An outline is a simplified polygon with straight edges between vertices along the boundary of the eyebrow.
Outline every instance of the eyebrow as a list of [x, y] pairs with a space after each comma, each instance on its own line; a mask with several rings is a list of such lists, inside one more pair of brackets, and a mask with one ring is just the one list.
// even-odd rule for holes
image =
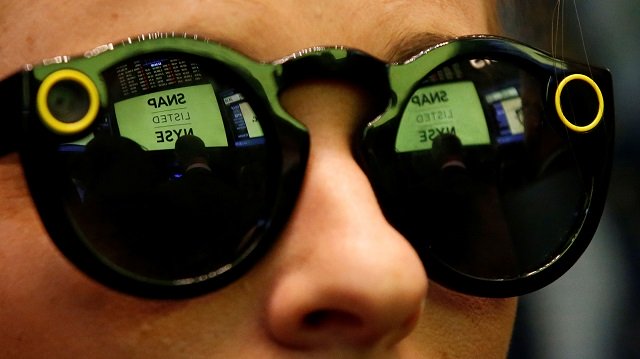
[[449, 41], [456, 36], [432, 32], [421, 32], [419, 33], [413, 33], [403, 36], [399, 36], [399, 40], [392, 40], [387, 47], [388, 49], [385, 57], [392, 63], [399, 63], [404, 62], [421, 52], [443, 42]]

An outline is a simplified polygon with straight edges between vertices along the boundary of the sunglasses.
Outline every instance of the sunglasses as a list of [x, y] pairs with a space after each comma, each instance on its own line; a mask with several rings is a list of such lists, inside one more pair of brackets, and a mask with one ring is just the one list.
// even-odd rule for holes
[[127, 293], [150, 298], [182, 298], [214, 291], [241, 277], [270, 249], [290, 217], [301, 187], [309, 150], [309, 132], [283, 109], [278, 96], [291, 85], [308, 79], [338, 79], [356, 83], [370, 93], [380, 114], [362, 126], [354, 142], [354, 156], [369, 179], [386, 218], [416, 249], [431, 280], [458, 292], [485, 297], [511, 297], [534, 291], [554, 281], [575, 263], [595, 233], [604, 206], [611, 164], [614, 131], [611, 75], [607, 70], [562, 60], [512, 40], [489, 36], [472, 36], [453, 39], [427, 49], [404, 62], [388, 64], [359, 51], [337, 47], [308, 49], [271, 63], [257, 62], [221, 45], [188, 36], [157, 34], [99, 47], [78, 58], [57, 57], [26, 69], [0, 82], [4, 113], [0, 143], [0, 156], [18, 150], [34, 202], [52, 240], [66, 257], [89, 276], [108, 286]]

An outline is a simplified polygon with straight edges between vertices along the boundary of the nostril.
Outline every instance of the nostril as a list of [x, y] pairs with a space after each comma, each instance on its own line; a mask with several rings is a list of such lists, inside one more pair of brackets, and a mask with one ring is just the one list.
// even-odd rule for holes
[[337, 310], [316, 310], [304, 316], [303, 321], [304, 326], [310, 329], [329, 328], [335, 328], [339, 327], [346, 328], [357, 328], [364, 325], [362, 319], [355, 315], [348, 312]]
[[370, 345], [382, 337], [384, 333], [367, 323], [365, 318], [358, 316], [358, 314], [338, 309], [325, 309], [311, 312], [303, 317], [301, 332], [306, 334], [313, 341], [327, 345], [338, 345], [363, 346]]

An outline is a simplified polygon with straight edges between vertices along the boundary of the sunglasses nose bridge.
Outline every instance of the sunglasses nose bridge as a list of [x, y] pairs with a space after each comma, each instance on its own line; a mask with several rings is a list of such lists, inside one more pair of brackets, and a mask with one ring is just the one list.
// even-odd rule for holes
[[301, 82], [321, 80], [344, 81], [361, 88], [372, 98], [372, 102], [381, 106], [380, 112], [386, 107], [390, 94], [389, 68], [387, 64], [376, 58], [360, 51], [341, 48], [324, 48], [300, 52], [281, 61], [282, 71], [277, 80], [282, 91]]

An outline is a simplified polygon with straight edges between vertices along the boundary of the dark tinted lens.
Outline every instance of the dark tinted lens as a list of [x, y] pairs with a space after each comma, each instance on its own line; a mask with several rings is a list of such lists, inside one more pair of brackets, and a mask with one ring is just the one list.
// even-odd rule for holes
[[77, 142], [60, 145], [57, 152], [58, 170], [66, 186], [64, 194], [65, 206], [82, 240], [105, 262], [120, 271], [139, 278], [154, 281], [198, 280], [214, 276], [229, 269], [253, 247], [255, 235], [267, 221], [271, 206], [268, 197], [273, 158], [269, 158], [268, 141], [263, 131], [263, 122], [246, 94], [236, 87], [239, 82], [220, 68], [193, 60], [168, 55], [136, 59], [119, 65], [105, 73], [112, 104], [111, 112], [89, 137]]
[[383, 161], [389, 167], [383, 177], [383, 187], [378, 192], [388, 211], [389, 218], [423, 256], [438, 261], [464, 275], [486, 279], [514, 279], [541, 269], [564, 251], [571, 242], [584, 215], [590, 183], [581, 174], [569, 131], [553, 114], [545, 101], [548, 77], [505, 61], [468, 59], [450, 63], [435, 70], [418, 86], [403, 111], [395, 137], [395, 152]]

